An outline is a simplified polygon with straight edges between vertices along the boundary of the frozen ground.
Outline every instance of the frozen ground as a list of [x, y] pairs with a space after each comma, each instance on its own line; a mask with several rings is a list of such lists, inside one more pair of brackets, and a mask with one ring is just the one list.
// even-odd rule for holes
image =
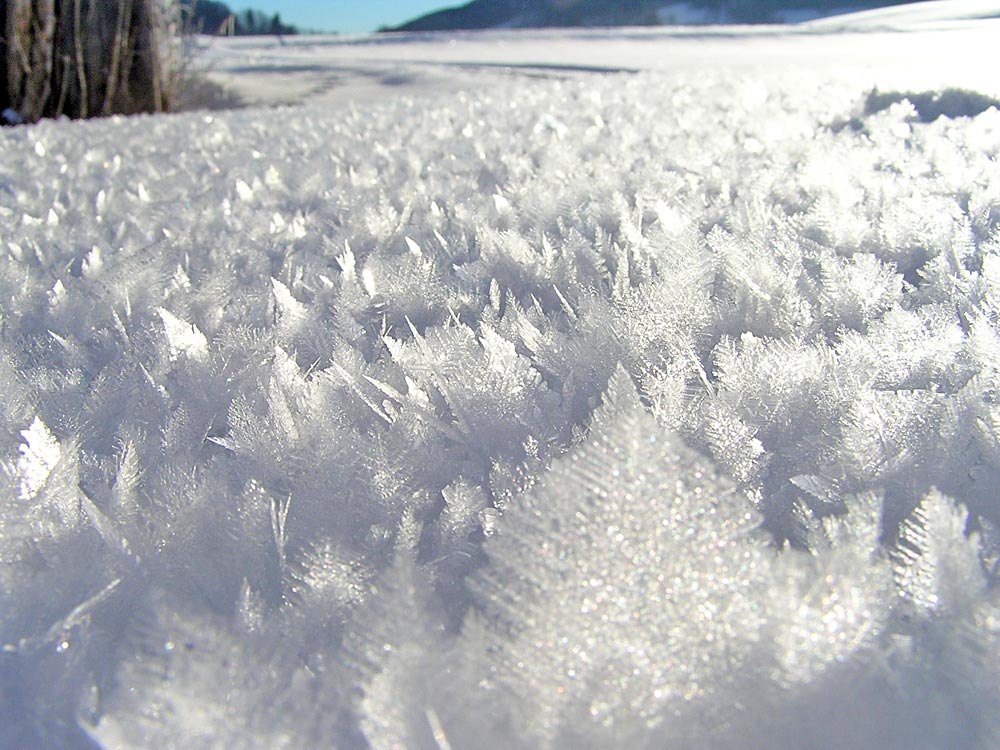
[[818, 29], [637, 30], [364, 39], [212, 42], [216, 75], [268, 102], [306, 100], [296, 106], [30, 126], [0, 132], [0, 747], [127, 750], [158, 748], [656, 749], [993, 750], [1000, 745], [1000, 113], [990, 67], [996, 20], [969, 20], [964, 2], [944, 16], [861, 16]]

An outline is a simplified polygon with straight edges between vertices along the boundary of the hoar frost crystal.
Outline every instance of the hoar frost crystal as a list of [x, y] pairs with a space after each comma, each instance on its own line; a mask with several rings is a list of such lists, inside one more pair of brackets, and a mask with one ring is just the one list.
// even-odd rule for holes
[[322, 107], [80, 123], [47, 123], [2, 133], [0, 371], [0, 435], [6, 437], [0, 534], [0, 746], [15, 748], [772, 748], [994, 748], [1000, 745], [1000, 611], [997, 594], [1000, 457], [1000, 111], [924, 120], [903, 93], [866, 107], [866, 87], [825, 73], [731, 74], [720, 69], [693, 74], [616, 76], [509, 84], [442, 103], [407, 99], [366, 109]]

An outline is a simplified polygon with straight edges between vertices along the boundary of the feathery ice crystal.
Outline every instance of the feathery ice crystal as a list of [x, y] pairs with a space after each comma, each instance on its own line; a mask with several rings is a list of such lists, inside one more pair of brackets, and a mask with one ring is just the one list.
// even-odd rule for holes
[[0, 481], [0, 747], [23, 748], [766, 748], [996, 748], [1000, 742], [1000, 504], [1000, 111], [923, 120], [906, 98], [865, 110], [865, 87], [824, 73], [728, 75], [699, 72], [514, 83], [442, 103], [404, 99], [387, 105], [44, 124], [1, 133], [0, 434], [5, 441]]

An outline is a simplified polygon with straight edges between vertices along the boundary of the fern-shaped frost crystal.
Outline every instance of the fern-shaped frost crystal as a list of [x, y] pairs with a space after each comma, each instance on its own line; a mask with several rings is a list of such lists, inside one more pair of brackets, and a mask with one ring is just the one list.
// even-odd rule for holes
[[621, 369], [613, 379], [589, 443], [556, 463], [542, 485], [509, 510], [504, 529], [486, 548], [492, 562], [476, 586], [495, 638], [499, 682], [514, 694], [528, 733], [549, 740], [572, 733], [595, 738], [604, 728], [620, 738], [623, 725], [651, 727], [689, 701], [697, 701], [751, 676], [746, 668], [763, 616], [753, 596], [768, 559], [750, 537], [755, 520], [746, 499], [703, 458], [663, 431], [639, 404], [631, 382]]
[[43, 488], [49, 475], [59, 461], [61, 454], [60, 446], [41, 419], [36, 417], [28, 428], [20, 432], [24, 441], [19, 448], [20, 455], [16, 464], [20, 479], [20, 494], [22, 500], [33, 497]]

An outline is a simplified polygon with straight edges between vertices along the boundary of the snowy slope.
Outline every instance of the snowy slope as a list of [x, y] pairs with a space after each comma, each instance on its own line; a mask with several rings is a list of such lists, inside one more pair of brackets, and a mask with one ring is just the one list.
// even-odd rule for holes
[[915, 30], [933, 28], [966, 27], [987, 20], [1000, 18], [1000, 4], [994, 0], [930, 0], [926, 2], [867, 10], [815, 20], [809, 23], [810, 28], [825, 28], [835, 30]]
[[[285, 46], [244, 39], [215, 44], [216, 73], [233, 81], [304, 80], [301, 106], [82, 122], [48, 122], [0, 133], [0, 748], [407, 748], [413, 750], [520, 748], [996, 748], [1000, 739], [1000, 505], [1000, 109], [975, 64], [992, 21], [908, 31], [843, 33], [718, 30], [706, 36], [626, 32], [289, 41]], [[326, 75], [349, 75], [363, 102], [307, 89]], [[948, 41], [943, 68], [928, 40]], [[632, 67], [638, 72], [598, 73], [580, 67]]]
[[759, 23], [767, 20], [787, 22], [799, 17], [803, 19], [846, 13], [881, 3], [846, 0], [840, 7], [828, 2], [818, 2], [813, 6], [800, 0], [760, 2], [732, 2], [728, 0], [673, 2], [662, 0], [516, 0], [475, 0], [464, 4], [429, 13], [401, 25], [397, 31], [412, 31], [505, 28], [584, 27], [665, 24]]

